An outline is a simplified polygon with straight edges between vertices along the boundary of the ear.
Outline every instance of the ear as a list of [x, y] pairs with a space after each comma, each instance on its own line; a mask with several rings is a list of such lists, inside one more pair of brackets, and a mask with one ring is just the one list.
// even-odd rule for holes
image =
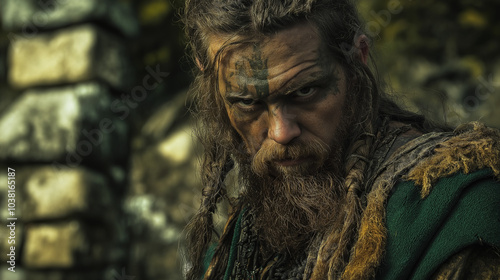
[[203, 72], [204, 71], [204, 67], [198, 57], [195, 58], [195, 59], [197, 67]]
[[369, 55], [369, 43], [368, 39], [366, 35], [363, 34], [356, 38], [355, 45], [357, 49], [357, 54], [361, 61], [365, 64], [367, 64], [367, 62]]

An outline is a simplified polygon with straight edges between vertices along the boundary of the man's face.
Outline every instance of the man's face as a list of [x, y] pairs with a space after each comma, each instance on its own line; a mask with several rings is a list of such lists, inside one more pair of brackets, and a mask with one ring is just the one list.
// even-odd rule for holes
[[[256, 44], [244, 44], [229, 48], [223, 54], [219, 67], [219, 87], [231, 124], [244, 141], [248, 154], [252, 157], [264, 153], [262, 157], [271, 168], [286, 173], [320, 168], [333, 149], [338, 149], [338, 129], [342, 123], [342, 116], [346, 95], [346, 86], [345, 77], [341, 67], [328, 53], [314, 27], [304, 23], [279, 32], [260, 41]], [[302, 152], [302, 148], [311, 143], [320, 143], [326, 156], [320, 158], [312, 152]], [[223, 40], [210, 40], [210, 49], [213, 54], [222, 47]]]

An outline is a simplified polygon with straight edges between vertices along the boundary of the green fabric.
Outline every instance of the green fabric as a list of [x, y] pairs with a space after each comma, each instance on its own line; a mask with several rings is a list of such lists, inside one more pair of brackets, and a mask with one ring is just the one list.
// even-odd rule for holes
[[484, 169], [467, 175], [460, 173], [450, 177], [440, 179], [436, 184], [428, 197], [424, 199], [420, 199], [420, 188], [407, 181], [399, 183], [395, 186], [387, 205], [387, 218], [388, 240], [385, 257], [376, 279], [428, 279], [432, 274], [447, 258], [472, 244], [485, 244], [500, 248], [500, 183], [493, 178], [491, 170]]
[[[211, 261], [215, 253], [215, 250], [217, 246], [215, 243], [210, 245], [205, 255], [205, 257], [203, 261], [203, 274], [207, 271]], [[202, 274], [201, 280], [202, 279], [204, 278]]]
[[[238, 243], [241, 230], [241, 223], [242, 217], [246, 209], [243, 209], [239, 215], [237, 221], [235, 225], [234, 233], [231, 244], [228, 262], [228, 265], [225, 272], [224, 280], [229, 279], [230, 274], [236, 258], [237, 250], [237, 243]], [[218, 244], [212, 244], [208, 249], [203, 262], [203, 269], [204, 273], [203, 274], [207, 271], [211, 261], [215, 253], [216, 248]], [[201, 279], [205, 278], [202, 275]]]
[[240, 214], [236, 223], [233, 238], [231, 244], [228, 262], [228, 265], [225, 272], [224, 279], [224, 280], [228, 280], [231, 274], [233, 266], [236, 259], [237, 251], [237, 245], [240, 237], [241, 229], [241, 224], [242, 218], [246, 210], [247, 209], [243, 209]]

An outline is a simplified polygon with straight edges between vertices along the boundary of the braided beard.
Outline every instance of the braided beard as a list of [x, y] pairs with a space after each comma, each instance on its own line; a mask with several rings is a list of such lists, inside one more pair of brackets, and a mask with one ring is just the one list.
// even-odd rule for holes
[[[305, 249], [314, 235], [322, 233], [334, 227], [342, 228], [345, 191], [343, 190], [344, 168], [343, 164], [344, 142], [339, 141], [326, 145], [318, 141], [302, 142], [298, 141], [286, 146], [276, 144], [269, 146], [262, 146], [252, 159], [240, 164], [242, 174], [248, 185], [239, 198], [255, 212], [255, 226], [264, 254], [294, 252]], [[273, 164], [273, 160], [302, 158], [307, 157], [314, 159], [303, 164], [286, 167]], [[346, 139], [347, 124], [343, 124], [337, 131], [338, 139]]]

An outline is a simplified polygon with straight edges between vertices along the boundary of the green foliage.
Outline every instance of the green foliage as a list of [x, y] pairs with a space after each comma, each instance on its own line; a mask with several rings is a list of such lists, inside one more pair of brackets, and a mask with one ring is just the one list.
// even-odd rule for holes
[[[498, 92], [498, 78], [500, 74], [497, 66], [500, 59], [496, 38], [500, 37], [500, 19], [495, 15], [500, 7], [500, 2], [492, 0], [481, 1], [459, 0], [432, 1], [428, 0], [415, 1], [405, 0], [359, 0], [359, 6], [368, 24], [378, 23], [381, 28], [377, 36], [372, 37], [378, 56], [377, 64], [390, 82], [394, 91], [405, 98], [410, 107], [422, 111], [432, 111], [431, 116], [437, 119], [446, 120], [452, 123], [479, 119], [491, 125], [499, 126], [499, 116], [490, 104], [500, 104], [500, 98]], [[389, 5], [397, 3], [401, 6], [401, 11], [386, 17]], [[450, 114], [459, 116], [450, 120]]]

